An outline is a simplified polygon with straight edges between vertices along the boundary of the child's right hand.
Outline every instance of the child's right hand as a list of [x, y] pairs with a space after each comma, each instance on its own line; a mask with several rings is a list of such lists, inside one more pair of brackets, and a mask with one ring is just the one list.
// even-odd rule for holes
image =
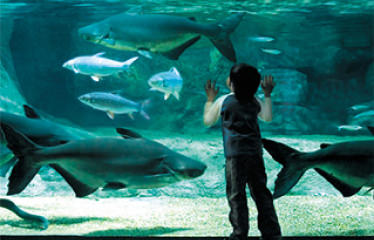
[[264, 76], [264, 78], [261, 82], [261, 86], [264, 92], [265, 96], [266, 97], [270, 97], [274, 87], [275, 87], [275, 82], [273, 80], [273, 76], [271, 75], [267, 75], [269, 76]]
[[205, 90], [207, 97], [207, 101], [214, 101], [214, 100], [218, 93], [219, 89], [219, 87], [216, 88], [216, 84], [214, 81], [212, 84], [211, 80], [207, 80], [206, 84], [205, 85]]

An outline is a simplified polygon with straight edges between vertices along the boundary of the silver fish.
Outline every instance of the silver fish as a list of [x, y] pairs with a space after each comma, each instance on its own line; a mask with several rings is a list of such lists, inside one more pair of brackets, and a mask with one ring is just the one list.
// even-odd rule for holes
[[249, 37], [248, 39], [253, 42], [271, 42], [275, 40], [274, 38], [265, 36], [251, 36], [253, 37]]
[[266, 53], [274, 55], [278, 55], [282, 53], [282, 51], [277, 49], [269, 49], [261, 48], [261, 51]]
[[145, 118], [149, 120], [150, 118], [143, 108], [149, 101], [145, 101], [142, 103], [138, 103], [116, 94], [104, 92], [91, 92], [78, 97], [79, 101], [95, 109], [101, 110], [106, 112], [109, 118], [114, 119], [115, 114], [128, 114], [132, 119], [134, 118], [132, 114], [138, 112]]
[[128, 70], [131, 64], [139, 58], [137, 57], [133, 57], [126, 61], [122, 62], [117, 61], [102, 57], [103, 54], [106, 54], [103, 52], [90, 56], [80, 56], [67, 61], [62, 66], [66, 68], [80, 74], [89, 75], [95, 81], [99, 81], [103, 77], [112, 75], [124, 71]]
[[183, 80], [180, 74], [176, 68], [172, 67], [168, 72], [162, 72], [154, 75], [148, 80], [148, 84], [151, 86], [150, 90], [155, 91], [159, 91], [165, 94], [164, 96], [164, 100], [166, 100], [169, 98], [170, 94], [174, 95], [177, 100], [179, 100], [179, 92], [181, 91], [183, 84]]

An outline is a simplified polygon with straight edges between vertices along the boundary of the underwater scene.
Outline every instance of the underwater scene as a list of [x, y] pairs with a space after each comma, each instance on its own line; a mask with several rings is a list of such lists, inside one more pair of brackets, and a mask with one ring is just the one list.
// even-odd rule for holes
[[[283, 236], [374, 236], [374, 1], [324, 0], [251, 0], [208, 1], [142, 0], [33, 0], [15, 1], [0, 0], [0, 236], [57, 235], [92, 236], [229, 237], [233, 230], [229, 217], [230, 207], [226, 190], [226, 160], [221, 116], [229, 99], [235, 98], [236, 90], [228, 79], [232, 67], [239, 63], [249, 64], [258, 70], [262, 80], [255, 96], [262, 110], [270, 106], [270, 118], [259, 118], [258, 123], [261, 134], [267, 186], [274, 198], [273, 202]], [[249, 213], [249, 236], [262, 236], [264, 227], [257, 219], [259, 201], [246, 187]], [[215, 119], [207, 121], [209, 104], [217, 105]]]

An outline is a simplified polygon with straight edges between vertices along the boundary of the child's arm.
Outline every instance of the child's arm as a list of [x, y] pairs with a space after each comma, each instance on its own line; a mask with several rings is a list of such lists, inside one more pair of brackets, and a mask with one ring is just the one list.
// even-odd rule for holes
[[205, 103], [204, 112], [204, 125], [208, 127], [210, 127], [214, 125], [218, 120], [220, 116], [222, 105], [223, 102], [227, 96], [228, 95], [224, 95], [220, 97], [215, 101], [213, 103], [212, 101], [208, 101]]
[[208, 80], [205, 85], [205, 91], [207, 96], [207, 100], [204, 107], [204, 118], [203, 116], [204, 124], [205, 126], [209, 127], [213, 125], [218, 121], [220, 114], [222, 103], [224, 99], [223, 96], [219, 98], [215, 101], [214, 100], [218, 93], [219, 89], [215, 87], [215, 83], [211, 83], [211, 82], [212, 81]]
[[275, 81], [274, 83], [273, 78], [270, 74], [269, 76], [265, 76], [263, 81], [261, 82], [261, 86], [264, 92], [265, 97], [264, 101], [258, 100], [260, 104], [261, 108], [261, 110], [258, 116], [264, 121], [268, 122], [272, 121], [272, 106], [271, 93], [275, 85]]

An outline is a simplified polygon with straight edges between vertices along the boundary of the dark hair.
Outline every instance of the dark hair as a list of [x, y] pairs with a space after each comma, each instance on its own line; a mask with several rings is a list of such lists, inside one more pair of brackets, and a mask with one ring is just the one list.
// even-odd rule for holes
[[235, 96], [240, 103], [248, 103], [254, 96], [259, 86], [261, 78], [260, 74], [256, 68], [244, 63], [234, 65], [231, 69], [230, 74], [230, 82], [233, 84]]

